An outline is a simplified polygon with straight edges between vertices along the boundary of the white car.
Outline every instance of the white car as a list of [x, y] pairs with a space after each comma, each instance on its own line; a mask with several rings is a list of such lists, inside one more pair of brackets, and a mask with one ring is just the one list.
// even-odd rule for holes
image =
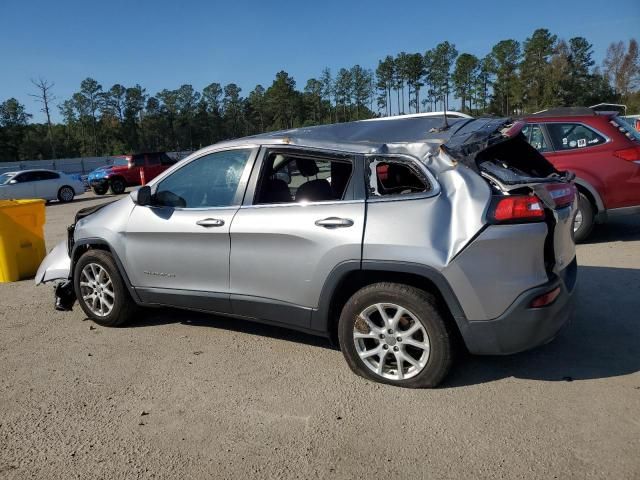
[[85, 192], [85, 187], [82, 181], [60, 172], [50, 170], [38, 169], [34, 169], [0, 174], [0, 199], [26, 199], [37, 198], [47, 200], [58, 200], [61, 202], [69, 202], [73, 200], [75, 195], [79, 195]]

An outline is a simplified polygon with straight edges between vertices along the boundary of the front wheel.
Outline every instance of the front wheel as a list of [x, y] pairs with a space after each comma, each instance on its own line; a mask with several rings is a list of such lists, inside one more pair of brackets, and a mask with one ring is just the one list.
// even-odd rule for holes
[[75, 191], [69, 186], [64, 186], [59, 189], [57, 197], [60, 202], [65, 203], [70, 202], [74, 199], [75, 195]]
[[579, 192], [578, 205], [573, 223], [574, 239], [575, 243], [580, 243], [586, 240], [591, 233], [593, 229], [595, 221], [593, 205], [585, 195]]
[[104, 195], [107, 193], [108, 189], [108, 187], [104, 186], [94, 186], [92, 189], [96, 195]]
[[342, 312], [339, 322], [338, 331], [341, 349], [350, 368], [359, 375], [380, 382], [410, 388], [435, 387], [442, 381], [449, 371], [453, 362], [453, 335], [443, 317], [438, 310], [435, 298], [427, 292], [407, 285], [392, 283], [377, 283], [361, 289], [349, 299]]
[[78, 261], [74, 270], [74, 289], [79, 303], [86, 316], [102, 326], [115, 327], [123, 325], [132, 317], [135, 310], [135, 304], [131, 298], [117, 267], [110, 253], [100, 250], [89, 250], [82, 255]]

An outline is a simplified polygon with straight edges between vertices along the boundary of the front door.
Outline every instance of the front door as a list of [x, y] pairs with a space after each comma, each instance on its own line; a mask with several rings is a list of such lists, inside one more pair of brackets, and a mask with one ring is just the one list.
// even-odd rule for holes
[[126, 262], [130, 279], [144, 302], [228, 313], [230, 309], [229, 302], [229, 257], [230, 247], [229, 230], [234, 216], [240, 205], [246, 182], [255, 154], [255, 149], [247, 148], [221, 151], [207, 154], [190, 161], [152, 186], [152, 206], [135, 206], [128, 222], [126, 237]]
[[16, 182], [9, 184], [3, 193], [3, 197], [7, 199], [24, 199], [37, 198], [35, 184], [36, 186], [37, 172], [35, 171], [29, 171], [17, 175], [11, 180]]
[[[360, 263], [365, 213], [365, 204], [363, 199], [364, 181], [356, 166], [357, 157], [328, 155], [323, 153], [294, 149], [281, 149], [262, 152], [261, 169], [256, 168], [251, 183], [258, 185], [253, 193], [249, 187], [245, 203], [235, 215], [231, 228], [230, 288], [232, 307], [235, 314], [301, 327], [310, 327], [311, 310], [318, 307], [321, 291], [330, 272], [337, 266], [346, 262]], [[361, 180], [360, 189], [355, 188], [357, 177]]]

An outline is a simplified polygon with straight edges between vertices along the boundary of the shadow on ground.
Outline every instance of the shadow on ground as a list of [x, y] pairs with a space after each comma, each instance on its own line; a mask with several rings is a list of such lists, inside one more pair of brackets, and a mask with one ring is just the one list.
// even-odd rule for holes
[[576, 312], [572, 322], [562, 330], [555, 340], [549, 344], [517, 355], [494, 357], [466, 356], [458, 364], [444, 386], [455, 387], [482, 383], [509, 377], [550, 381], [575, 381], [620, 376], [634, 373], [640, 370], [640, 357], [638, 350], [640, 343], [640, 269], [581, 266], [579, 270], [578, 285], [575, 299]]
[[596, 225], [592, 233], [585, 243], [588, 244], [594, 244], [618, 241], [635, 241], [640, 240], [640, 215], [632, 215], [634, 216], [615, 217], [604, 224]]
[[[458, 387], [488, 382], [511, 377], [549, 381], [575, 381], [619, 376], [634, 373], [640, 370], [640, 356], [638, 350], [640, 343], [640, 269], [581, 266], [579, 270], [576, 297], [576, 312], [572, 322], [551, 343], [527, 352], [508, 356], [480, 356], [462, 355], [442, 387]], [[177, 322], [192, 326], [230, 330], [252, 335], [265, 336], [330, 349], [334, 347], [325, 339], [277, 327], [241, 320], [171, 309], [146, 310], [130, 327], [137, 328]]]

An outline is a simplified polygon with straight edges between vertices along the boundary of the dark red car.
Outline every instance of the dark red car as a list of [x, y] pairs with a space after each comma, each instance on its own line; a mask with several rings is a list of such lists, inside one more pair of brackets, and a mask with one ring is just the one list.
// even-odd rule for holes
[[88, 181], [95, 194], [102, 195], [106, 194], [109, 189], [115, 194], [122, 194], [128, 186], [136, 186], [141, 184], [141, 171], [143, 171], [145, 182], [149, 181], [177, 162], [164, 152], [152, 152], [121, 156], [115, 158], [113, 165], [105, 166], [97, 169], [91, 172], [88, 177]]
[[579, 206], [574, 222], [574, 233], [576, 242], [584, 241], [591, 232], [595, 223], [603, 223], [610, 217], [629, 214], [640, 214], [640, 133], [634, 129], [630, 122], [614, 112], [596, 112], [587, 108], [558, 108], [537, 113], [525, 118], [527, 124], [522, 131], [529, 143], [541, 152], [559, 170], [570, 170], [576, 174], [575, 182], [579, 192]]

